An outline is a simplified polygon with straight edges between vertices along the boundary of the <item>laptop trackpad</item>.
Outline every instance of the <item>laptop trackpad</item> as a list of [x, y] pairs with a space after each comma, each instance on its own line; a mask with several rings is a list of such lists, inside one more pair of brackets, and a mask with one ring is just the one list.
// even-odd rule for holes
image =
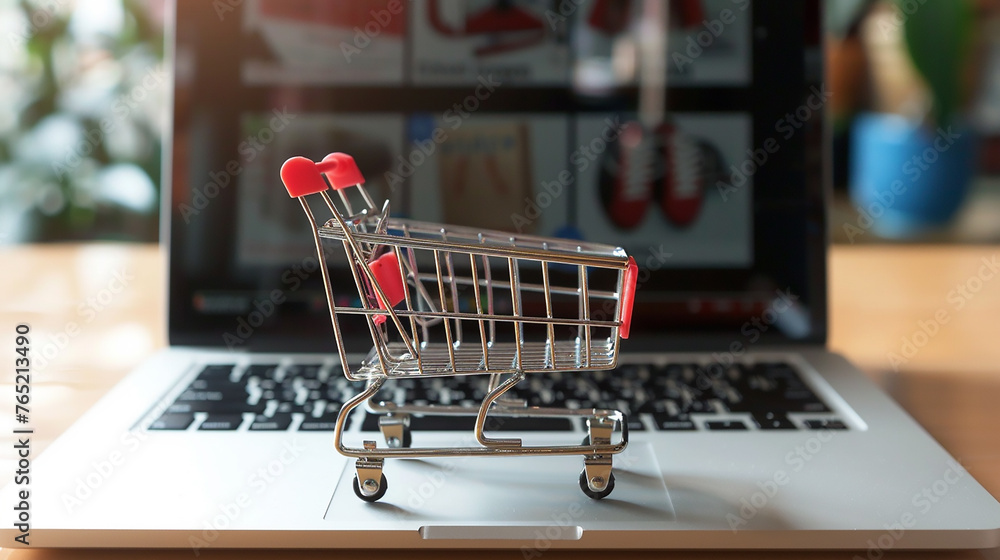
[[342, 472], [325, 518], [339, 527], [378, 527], [401, 522], [411, 527], [417, 521], [422, 536], [427, 539], [533, 538], [539, 527], [551, 527], [548, 536], [568, 540], [578, 539], [587, 527], [609, 528], [609, 523], [632, 527], [650, 523], [660, 526], [675, 519], [673, 507], [658, 464], [649, 443], [634, 443], [614, 458], [615, 490], [601, 501], [588, 499], [580, 489], [578, 479], [583, 466], [583, 456], [549, 457], [472, 457], [386, 460], [384, 471], [388, 487], [386, 495], [378, 502], [370, 504], [359, 500], [353, 492], [354, 464], [351, 460]]

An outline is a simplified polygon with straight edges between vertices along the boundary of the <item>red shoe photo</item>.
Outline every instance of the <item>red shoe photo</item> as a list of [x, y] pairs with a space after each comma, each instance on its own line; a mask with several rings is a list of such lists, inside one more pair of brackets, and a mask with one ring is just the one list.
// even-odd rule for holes
[[653, 196], [653, 185], [655, 174], [657, 151], [652, 137], [644, 131], [642, 125], [636, 122], [625, 123], [620, 135], [616, 141], [609, 143], [607, 150], [602, 158], [598, 176], [598, 188], [601, 203], [606, 215], [618, 229], [629, 230], [638, 226], [644, 218]]
[[700, 214], [703, 203], [706, 178], [706, 157], [698, 140], [677, 129], [673, 124], [665, 123], [657, 127], [656, 134], [658, 142], [658, 155], [661, 159], [662, 170], [656, 182], [656, 194], [662, 213], [674, 226], [685, 227], [693, 223]]

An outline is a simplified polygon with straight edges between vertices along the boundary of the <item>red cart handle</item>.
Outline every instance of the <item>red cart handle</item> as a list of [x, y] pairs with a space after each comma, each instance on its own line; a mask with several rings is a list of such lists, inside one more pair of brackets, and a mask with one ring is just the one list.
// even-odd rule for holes
[[632, 313], [634, 304], [634, 298], [637, 284], [638, 268], [634, 258], [629, 257], [628, 264], [624, 274], [620, 304], [620, 322], [619, 333], [622, 339], [628, 339], [630, 331]]
[[356, 163], [353, 157], [344, 153], [331, 153], [325, 157], [321, 163], [317, 164], [317, 168], [320, 172], [324, 173], [331, 186], [335, 190], [340, 190], [352, 186], [364, 184], [365, 180]]
[[[349, 155], [342, 153], [331, 153], [318, 163], [304, 157], [299, 156], [288, 159], [282, 166], [280, 173], [281, 178], [290, 196], [296, 198], [325, 191], [331, 187], [335, 190], [339, 190], [352, 186], [364, 184], [365, 180], [353, 158]], [[324, 174], [330, 186], [322, 179]]]

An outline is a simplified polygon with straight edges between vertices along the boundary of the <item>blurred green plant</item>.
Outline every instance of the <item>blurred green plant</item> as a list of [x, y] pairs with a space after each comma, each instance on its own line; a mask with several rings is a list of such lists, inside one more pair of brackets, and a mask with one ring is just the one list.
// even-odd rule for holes
[[936, 0], [915, 4], [915, 8], [909, 7], [915, 0], [894, 0], [899, 14], [905, 14], [904, 31], [905, 44], [916, 69], [925, 81], [932, 94], [934, 126], [945, 126], [953, 122], [955, 115], [961, 111], [963, 102], [969, 95], [964, 89], [968, 84], [964, 77], [971, 59], [975, 24], [975, 8], [972, 0]]
[[107, 239], [137, 241], [157, 240], [161, 137], [165, 126], [165, 102], [170, 82], [163, 64], [162, 4], [154, 0], [17, 0], [0, 0], [0, 242]]
[[[923, 120], [928, 120], [932, 128], [953, 123], [962, 113], [971, 95], [968, 74], [976, 69], [969, 67], [973, 60], [973, 48], [976, 31], [976, 0], [886, 0], [895, 10], [895, 19], [887, 21], [902, 26], [902, 40], [914, 68], [926, 84], [931, 96], [931, 107], [927, 108], [928, 115], [918, 115]], [[880, 0], [830, 0], [824, 4], [827, 30], [841, 39], [853, 30]]]

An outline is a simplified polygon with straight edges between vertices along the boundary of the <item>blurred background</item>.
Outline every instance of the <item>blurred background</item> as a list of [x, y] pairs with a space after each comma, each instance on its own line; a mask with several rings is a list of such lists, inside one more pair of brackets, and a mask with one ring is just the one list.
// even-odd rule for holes
[[158, 204], [160, 188], [160, 155], [170, 80], [163, 63], [163, 1], [156, 0], [0, 0], [0, 243], [100, 240], [155, 242], [158, 238]]
[[[834, 135], [834, 204], [830, 224], [832, 238], [838, 243], [905, 242], [1000, 242], [1000, 0], [838, 0], [827, 3], [827, 86], [833, 93], [831, 106]], [[163, 64], [163, 0], [0, 0], [0, 244], [81, 240], [157, 241], [161, 143], [166, 124], [169, 79]]]
[[834, 131], [834, 170], [835, 202], [830, 222], [834, 242], [850, 243], [895, 240], [903, 241], [981, 243], [1000, 240], [1000, 20], [1000, 3], [996, 0], [838, 0], [827, 3], [827, 82], [833, 93], [831, 105]]

